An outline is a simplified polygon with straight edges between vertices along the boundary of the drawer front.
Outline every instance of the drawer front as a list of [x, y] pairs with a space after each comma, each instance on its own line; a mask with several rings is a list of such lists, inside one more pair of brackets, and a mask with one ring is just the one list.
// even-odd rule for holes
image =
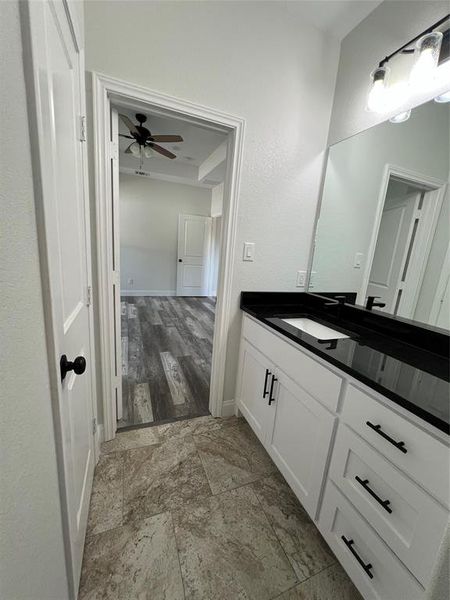
[[319, 529], [342, 565], [366, 600], [418, 600], [424, 598], [424, 589], [364, 519], [359, 514], [349, 502], [338, 490], [331, 481], [328, 481], [319, 520]]
[[347, 424], [398, 467], [412, 478], [445, 505], [449, 506], [450, 455], [448, 446], [443, 443], [352, 385], [349, 385], [344, 399], [342, 417]]
[[336, 412], [342, 382], [341, 378], [308, 356], [300, 349], [294, 347], [249, 318], [244, 316], [242, 335], [285, 372], [288, 376], [325, 406], [334, 412]]
[[330, 471], [330, 476], [334, 482], [420, 582], [426, 587], [430, 579], [435, 558], [444, 533], [448, 517], [448, 511], [426, 492], [412, 481], [345, 425], [340, 425], [336, 439]]

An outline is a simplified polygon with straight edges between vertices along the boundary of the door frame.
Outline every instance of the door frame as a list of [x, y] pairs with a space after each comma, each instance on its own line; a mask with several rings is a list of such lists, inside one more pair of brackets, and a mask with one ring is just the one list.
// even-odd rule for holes
[[[375, 251], [389, 182], [392, 177], [415, 184], [430, 191], [437, 190], [437, 195], [431, 217], [432, 221], [431, 228], [434, 232], [444, 196], [447, 182], [424, 174], [391, 164], [387, 163], [384, 167], [375, 215], [371, 239], [368, 247], [366, 265], [360, 289], [358, 293], [356, 303], [360, 305], [364, 306]], [[429, 236], [423, 258], [423, 263], [419, 269], [417, 291], [415, 295], [417, 298], [423, 278], [426, 262], [431, 246], [433, 236]]]
[[[46, 350], [48, 362], [49, 390], [53, 420], [56, 456], [59, 484], [66, 565], [69, 597], [75, 599], [79, 582], [74, 573], [72, 556], [69, 506], [70, 502], [66, 473], [66, 459], [64, 455], [64, 433], [62, 419], [62, 392], [60, 374], [60, 358], [56, 333], [59, 328], [55, 306], [59, 299], [51, 274], [50, 261], [49, 206], [44, 182], [46, 177], [45, 172], [49, 168], [42, 140], [49, 135], [44, 126], [40, 109], [42, 101], [40, 97], [34, 43], [34, 36], [42, 36], [42, 27], [39, 3], [30, 1], [19, 2], [23, 49], [23, 59], [29, 121], [34, 200], [36, 216], [36, 225], [45, 328]], [[86, 96], [83, 92], [80, 99], [79, 132], [81, 144], [81, 163], [83, 179], [83, 215], [85, 222], [86, 268], [86, 302], [88, 310], [89, 336], [88, 340], [90, 360], [91, 401], [91, 412], [93, 420], [93, 437], [94, 461], [97, 462], [100, 454], [99, 432], [96, 426], [97, 422], [96, 364], [93, 304], [91, 300], [92, 281], [92, 249], [90, 223], [90, 208], [87, 147], [85, 135]], [[48, 1], [59, 23], [66, 21], [79, 57], [79, 74], [81, 87], [85, 92], [83, 39], [74, 13], [73, 2], [66, 0], [60, 2]]]
[[102, 380], [104, 440], [114, 439], [116, 429], [116, 411], [113, 401], [112, 385], [113, 377], [113, 338], [111, 304], [108, 290], [112, 289], [111, 269], [108, 265], [112, 240], [112, 227], [110, 205], [108, 200], [109, 180], [109, 120], [111, 101], [147, 104], [149, 109], [213, 127], [228, 133], [227, 164], [224, 191], [224, 208], [218, 290], [213, 345], [209, 408], [213, 416], [232, 414], [233, 408], [223, 407], [223, 396], [227, 340], [231, 319], [233, 270], [234, 266], [240, 178], [242, 163], [245, 122], [242, 118], [211, 108], [105, 75], [93, 71], [92, 79], [96, 217], [99, 325], [100, 331], [99, 342]]

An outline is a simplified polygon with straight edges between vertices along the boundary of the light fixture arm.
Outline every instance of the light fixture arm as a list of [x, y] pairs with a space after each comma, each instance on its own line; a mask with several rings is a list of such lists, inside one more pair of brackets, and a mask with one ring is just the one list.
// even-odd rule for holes
[[450, 12], [448, 14], [428, 28], [420, 33], [415, 37], [383, 59], [379, 64], [379, 68], [383, 67], [387, 63], [395, 56], [400, 53], [413, 53], [415, 50], [407, 48], [423, 36], [427, 34], [432, 32], [450, 18]]

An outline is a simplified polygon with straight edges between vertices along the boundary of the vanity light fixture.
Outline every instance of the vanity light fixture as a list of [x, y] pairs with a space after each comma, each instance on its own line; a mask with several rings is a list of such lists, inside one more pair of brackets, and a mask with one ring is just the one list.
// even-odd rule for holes
[[414, 89], [421, 90], [431, 87], [434, 82], [443, 36], [442, 32], [438, 31], [434, 31], [423, 36], [416, 42], [415, 46], [417, 57], [410, 74], [410, 83]]
[[[368, 95], [367, 110], [379, 113], [394, 111], [396, 107], [401, 107], [411, 93], [419, 93], [430, 88], [434, 85], [438, 64], [443, 61], [440, 48], [448, 46], [449, 28], [446, 29], [445, 35], [439, 30], [450, 17], [450, 13], [383, 59], [371, 74], [371, 88]], [[389, 79], [390, 68], [386, 65], [398, 54], [415, 54], [415, 60], [409, 76], [409, 81], [398, 82], [390, 84]], [[448, 95], [444, 94], [439, 102], [445, 102]], [[447, 40], [445, 45], [442, 45], [443, 38]], [[398, 120], [392, 122], [403, 122]]]
[[396, 115], [389, 119], [390, 122], [396, 124], [398, 123], [402, 123], [406, 121], [410, 118], [411, 114], [411, 110], [409, 110], [400, 113]]
[[373, 71], [371, 75], [372, 81], [372, 85], [368, 96], [367, 107], [371, 112], [384, 112], [387, 108], [387, 82], [388, 68], [383, 66], [384, 67], [379, 67]]

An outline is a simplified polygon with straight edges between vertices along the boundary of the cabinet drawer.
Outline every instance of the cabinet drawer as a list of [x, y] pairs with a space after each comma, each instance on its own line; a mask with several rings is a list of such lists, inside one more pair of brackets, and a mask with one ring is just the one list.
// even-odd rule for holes
[[244, 315], [242, 335], [255, 346], [273, 362], [281, 367], [286, 374], [310, 394], [331, 410], [336, 413], [342, 381], [340, 377], [308, 356], [300, 349], [294, 347], [248, 317]]
[[421, 583], [426, 587], [429, 581], [437, 552], [444, 533], [448, 517], [448, 511], [368, 444], [345, 425], [340, 425], [336, 439], [330, 471], [330, 476], [340, 489]]
[[418, 600], [423, 598], [424, 594], [423, 588], [383, 541], [335, 486], [332, 482], [328, 481], [320, 516], [319, 529], [343, 566], [359, 590], [366, 600]]
[[415, 480], [445, 505], [449, 507], [449, 484], [450, 458], [448, 446], [352, 385], [349, 385], [344, 399], [342, 417], [347, 424], [397, 466]]

